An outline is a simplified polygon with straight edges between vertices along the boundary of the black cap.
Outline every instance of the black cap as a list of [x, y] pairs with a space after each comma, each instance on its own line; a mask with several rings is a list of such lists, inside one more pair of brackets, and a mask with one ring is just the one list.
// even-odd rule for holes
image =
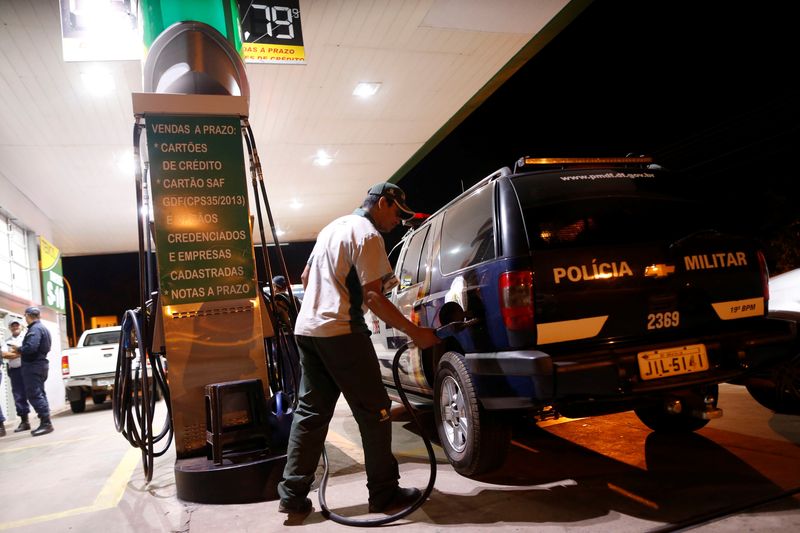
[[25, 313], [26, 315], [35, 316], [40, 316], [40, 309], [37, 307], [33, 307], [33, 306], [25, 309]]
[[412, 218], [416, 213], [408, 207], [405, 202], [406, 197], [404, 191], [398, 186], [389, 182], [384, 182], [374, 185], [368, 192], [369, 195], [383, 196], [391, 199], [398, 204], [399, 210], [398, 215], [405, 220]]
[[281, 275], [277, 275], [272, 278], [272, 282], [277, 288], [282, 289], [286, 288], [287, 286], [287, 281], [285, 277]]

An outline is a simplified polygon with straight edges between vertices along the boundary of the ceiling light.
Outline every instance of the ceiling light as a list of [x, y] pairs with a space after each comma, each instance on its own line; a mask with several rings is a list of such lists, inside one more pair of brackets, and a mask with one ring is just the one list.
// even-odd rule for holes
[[296, 199], [293, 199], [289, 205], [290, 208], [295, 209], [299, 209], [303, 207], [303, 204]]
[[328, 166], [334, 159], [323, 149], [318, 150], [316, 155], [313, 159], [313, 164], [319, 166]]
[[142, 56], [142, 36], [139, 32], [137, 23], [141, 21], [135, 7], [131, 10], [130, 1], [110, 0], [72, 0], [61, 2], [62, 14], [62, 46], [64, 61], [140, 60]]
[[109, 71], [102, 69], [96, 68], [81, 72], [81, 78], [84, 85], [90, 94], [97, 96], [104, 96], [112, 92], [115, 87], [114, 79]]
[[363, 98], [367, 98], [372, 96], [376, 94], [380, 88], [381, 84], [380, 82], [359, 82], [355, 87], [352, 94], [359, 97]]
[[283, 230], [279, 228], [275, 228], [275, 234], [280, 237], [281, 236], [285, 235], [286, 232]]
[[132, 152], [127, 151], [119, 154], [116, 159], [116, 165], [119, 170], [129, 177], [134, 177], [137, 167], [137, 165]]

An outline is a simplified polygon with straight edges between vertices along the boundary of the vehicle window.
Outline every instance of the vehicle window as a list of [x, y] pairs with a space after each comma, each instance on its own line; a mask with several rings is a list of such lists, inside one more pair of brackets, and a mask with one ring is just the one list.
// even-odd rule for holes
[[[573, 176], [564, 176], [540, 174], [520, 177], [513, 182], [520, 201], [531, 246], [538, 249], [653, 241], [673, 241], [697, 231], [709, 228], [708, 211], [697, 203], [675, 195], [674, 184], [657, 174], [649, 173], [643, 181], [630, 177], [636, 174], [603, 172], [597, 174], [595, 180], [584, 179], [578, 180]], [[625, 179], [613, 179], [619, 174]]]
[[418, 277], [419, 273], [420, 255], [430, 226], [426, 226], [414, 235], [413, 235], [405, 253], [400, 271], [400, 290], [407, 288], [419, 281]]
[[109, 332], [104, 332], [87, 335], [84, 346], [96, 346], [106, 344], [114, 344], [119, 342], [120, 335], [120, 331], [107, 331]]
[[477, 190], [449, 209], [445, 213], [442, 231], [440, 265], [443, 273], [449, 273], [491, 259], [495, 256], [494, 243], [493, 202], [491, 185]]
[[430, 229], [430, 238], [426, 239], [424, 250], [421, 257], [418, 275], [419, 281], [424, 281], [428, 273], [434, 266], [433, 262], [435, 258], [433, 251], [435, 239], [435, 235], [438, 231], [437, 229], [440, 217], [437, 217], [428, 221], [428, 225]]

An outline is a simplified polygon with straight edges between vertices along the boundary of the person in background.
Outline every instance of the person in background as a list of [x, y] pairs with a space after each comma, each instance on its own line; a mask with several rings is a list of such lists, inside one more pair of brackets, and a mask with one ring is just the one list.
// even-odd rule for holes
[[391, 451], [391, 402], [382, 383], [378, 361], [364, 317], [364, 305], [389, 325], [408, 335], [419, 348], [426, 348], [439, 342], [433, 329], [417, 326], [407, 319], [383, 294], [399, 283], [389, 262], [381, 232], [389, 232], [403, 219], [415, 215], [405, 204], [405, 193], [393, 183], [381, 183], [371, 188], [361, 207], [353, 213], [334, 220], [320, 232], [302, 278], [306, 290], [295, 328], [295, 338], [299, 347], [302, 376], [298, 405], [294, 413], [287, 454], [287, 463], [278, 490], [280, 497], [279, 512], [305, 514], [312, 510], [311, 500], [306, 497], [313, 481], [331, 419], [340, 394], [344, 394], [358, 424], [364, 449], [370, 512], [388, 512], [414, 502], [422, 495], [417, 488], [400, 488], [398, 464]]
[[296, 321], [297, 315], [302, 302], [295, 297], [291, 292], [290, 287], [285, 277], [280, 274], [272, 278], [272, 282], [275, 292], [275, 303], [278, 307], [278, 311], [285, 320], [287, 319], [291, 329], [293, 329]]
[[[21, 324], [15, 320], [9, 323], [8, 327], [11, 337], [6, 340], [2, 350], [2, 358], [7, 361], [7, 367], [9, 376], [17, 414], [21, 417], [21, 422], [14, 432], [18, 432], [30, 430], [30, 426], [28, 416], [30, 410], [25, 390], [24, 381], [22, 374], [22, 364], [19, 349], [23, 341], [22, 329]], [[0, 422], [0, 436], [5, 435], [5, 430]]]
[[[0, 404], [0, 437], [4, 437], [7, 434], [4, 423], [5, 423], [6, 419], [2, 409], [2, 404]], [[0, 372], [0, 384], [2, 384], [2, 372]]]
[[28, 329], [23, 340], [20, 350], [22, 362], [22, 372], [27, 398], [39, 417], [40, 421], [39, 427], [30, 433], [34, 436], [40, 436], [54, 431], [50, 416], [50, 411], [45, 389], [45, 384], [49, 370], [49, 363], [47, 357], [52, 343], [50, 333], [40, 320], [40, 310], [36, 307], [28, 307], [25, 311], [25, 319], [28, 325]]

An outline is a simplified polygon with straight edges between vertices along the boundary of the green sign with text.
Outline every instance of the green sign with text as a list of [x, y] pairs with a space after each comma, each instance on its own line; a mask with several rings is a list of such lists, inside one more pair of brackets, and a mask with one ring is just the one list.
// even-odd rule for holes
[[170, 305], [256, 297], [256, 285], [243, 149], [239, 117], [147, 115], [146, 122], [154, 221], [162, 305]]
[[43, 304], [61, 313], [66, 313], [66, 308], [62, 262], [59, 249], [43, 237], [39, 237], [40, 244], [39, 248], [40, 252], [40, 268], [42, 281], [43, 295]]

